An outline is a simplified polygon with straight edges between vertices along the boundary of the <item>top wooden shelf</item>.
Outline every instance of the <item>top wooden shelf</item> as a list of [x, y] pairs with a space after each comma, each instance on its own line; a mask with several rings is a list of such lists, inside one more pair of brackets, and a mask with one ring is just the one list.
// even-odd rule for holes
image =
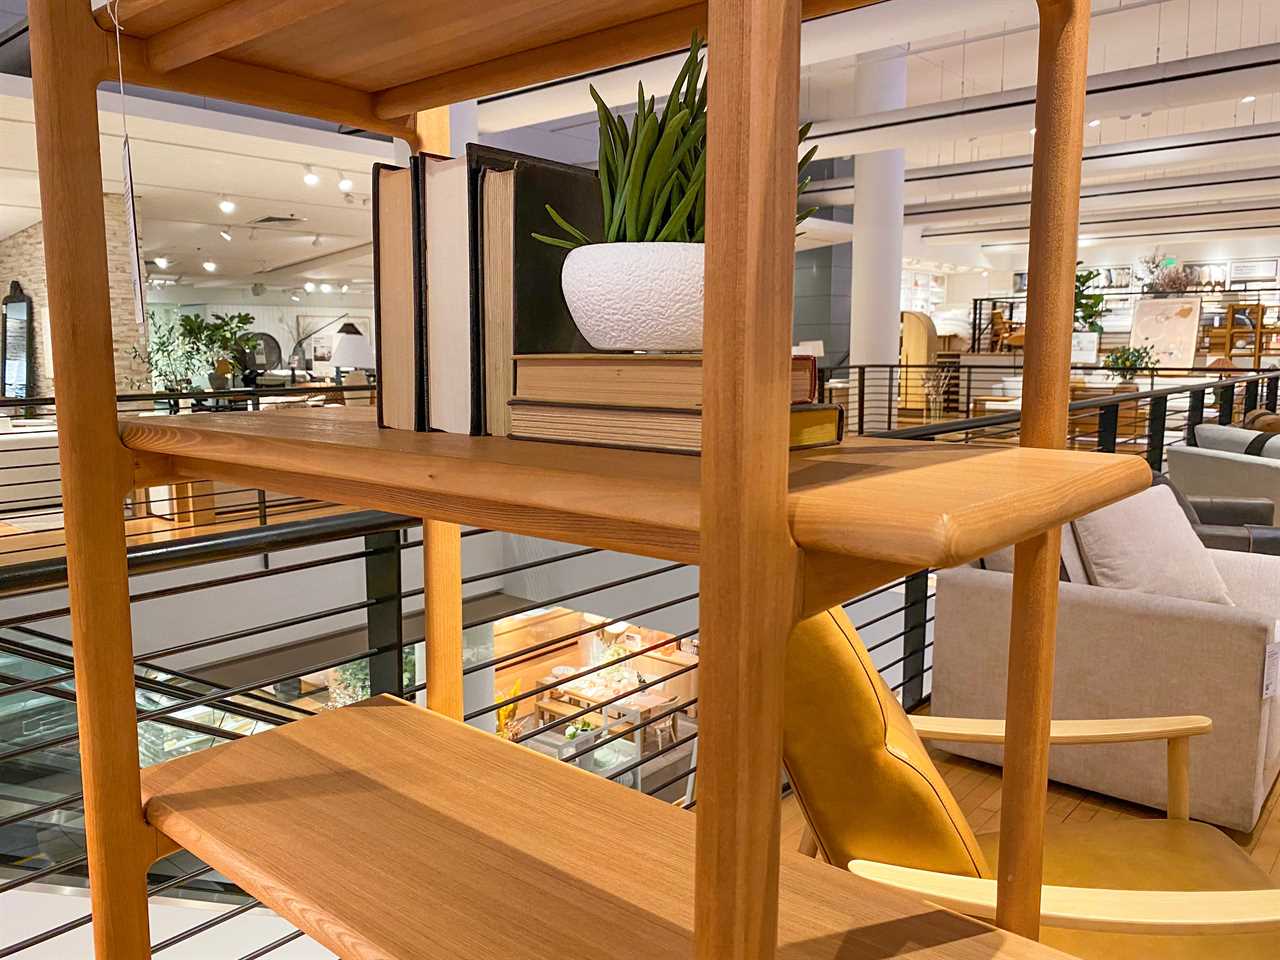
[[[689, 960], [693, 955], [694, 815], [586, 772], [385, 695], [141, 771], [146, 816], [152, 824], [345, 960], [466, 960], [501, 957], [517, 960]], [[920, 960], [1049, 960], [1066, 956], [793, 853], [784, 853], [780, 864], [779, 957], [785, 960], [869, 960], [898, 955], [906, 944]]]
[[[385, 122], [427, 108], [681, 49], [695, 29], [706, 33], [707, 3], [687, 0], [488, 0], [484, 4], [444, 0], [297, 0], [255, 4], [239, 0], [120, 0], [118, 17], [126, 37], [126, 78], [133, 82], [241, 100], [317, 116], [353, 115], [364, 112]], [[873, 0], [803, 0], [803, 17], [812, 18], [862, 6]], [[103, 30], [115, 30], [105, 6], [94, 14]]]
[[[122, 419], [122, 441], [134, 451], [171, 458], [148, 466], [148, 472], [232, 482], [338, 502], [690, 562], [698, 561], [700, 501], [699, 460], [695, 457], [447, 434], [379, 430], [368, 407]], [[952, 566], [1031, 536], [1147, 487], [1151, 471], [1139, 457], [1010, 447], [991, 448], [932, 442], [855, 438], [840, 446], [799, 452], [792, 456], [789, 511], [792, 536], [801, 549], [914, 568]]]

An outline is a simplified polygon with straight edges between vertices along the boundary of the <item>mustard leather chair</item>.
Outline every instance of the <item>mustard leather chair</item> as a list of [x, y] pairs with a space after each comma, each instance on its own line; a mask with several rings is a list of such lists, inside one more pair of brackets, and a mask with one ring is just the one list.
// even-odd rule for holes
[[[994, 917], [998, 834], [975, 836], [921, 739], [1003, 741], [1003, 721], [908, 717], [880, 676], [842, 609], [834, 608], [795, 627], [787, 651], [784, 756], [787, 773], [810, 829], [801, 848], [865, 877], [922, 895], [927, 900], [986, 920]], [[1232, 960], [1280, 959], [1280, 891], [1234, 842], [1211, 826], [1186, 820], [1188, 738], [1212, 729], [1205, 717], [1054, 722], [1050, 742], [1075, 744], [1164, 739], [1170, 743], [1170, 818], [1048, 827], [1045, 839], [1042, 941], [1070, 953], [1099, 960]]]

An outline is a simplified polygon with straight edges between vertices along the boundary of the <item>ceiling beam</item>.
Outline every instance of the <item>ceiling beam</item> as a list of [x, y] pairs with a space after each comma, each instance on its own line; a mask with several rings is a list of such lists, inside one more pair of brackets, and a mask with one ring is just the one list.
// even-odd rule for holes
[[311, 270], [344, 264], [372, 254], [374, 245], [370, 242], [342, 249], [256, 273], [251, 275], [250, 279], [255, 282], [272, 283], [280, 281], [291, 281], [300, 276], [305, 276]]
[[152, 69], [164, 73], [193, 63], [286, 28], [307, 18], [320, 15], [349, 0], [229, 0], [195, 17], [181, 22], [150, 37], [147, 43], [148, 60]]

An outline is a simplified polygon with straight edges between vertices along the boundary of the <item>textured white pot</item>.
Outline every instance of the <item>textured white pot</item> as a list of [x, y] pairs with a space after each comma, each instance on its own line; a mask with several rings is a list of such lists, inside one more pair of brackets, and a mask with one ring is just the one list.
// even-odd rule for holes
[[607, 243], [582, 246], [569, 252], [562, 269], [562, 291], [577, 327], [592, 346], [600, 350], [696, 351], [702, 348], [704, 244], [667, 242], [659, 243]]

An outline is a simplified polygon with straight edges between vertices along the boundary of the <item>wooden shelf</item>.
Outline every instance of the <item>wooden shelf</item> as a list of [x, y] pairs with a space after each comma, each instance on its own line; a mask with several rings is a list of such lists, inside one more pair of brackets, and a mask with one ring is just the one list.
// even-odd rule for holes
[[[690, 562], [698, 561], [699, 459], [694, 457], [489, 438], [378, 430], [368, 408], [324, 408], [261, 413], [204, 414], [122, 420], [122, 439], [131, 450], [172, 459], [147, 465], [150, 472], [226, 481], [370, 508], [382, 509]], [[916, 568], [952, 566], [1022, 539], [1142, 489], [1150, 484], [1150, 471], [1139, 457], [1007, 447], [991, 448], [932, 442], [855, 438], [841, 446], [800, 452], [792, 456], [789, 510], [793, 538], [803, 549]]]
[[[127, 75], [134, 83], [273, 104], [318, 116], [366, 117], [389, 133], [395, 128], [388, 122], [422, 109], [686, 48], [693, 29], [706, 33], [706, 0], [493, 0], [479, 5], [449, 0], [389, 0], [378, 4], [336, 0], [291, 0], [254, 9], [224, 0], [121, 0], [118, 14], [125, 37], [123, 52]], [[802, 0], [803, 17], [811, 18], [863, 6], [875, 0]], [[104, 32], [115, 28], [105, 6], [94, 14]]]
[[[152, 824], [345, 960], [505, 957], [511, 960], [648, 960], [693, 957], [694, 815], [394, 698], [384, 696], [142, 770], [146, 817]], [[789, 960], [871, 960], [909, 951], [919, 958], [1056, 958], [1059, 953], [853, 877], [843, 870], [784, 852], [781, 864], [779, 957]]]

